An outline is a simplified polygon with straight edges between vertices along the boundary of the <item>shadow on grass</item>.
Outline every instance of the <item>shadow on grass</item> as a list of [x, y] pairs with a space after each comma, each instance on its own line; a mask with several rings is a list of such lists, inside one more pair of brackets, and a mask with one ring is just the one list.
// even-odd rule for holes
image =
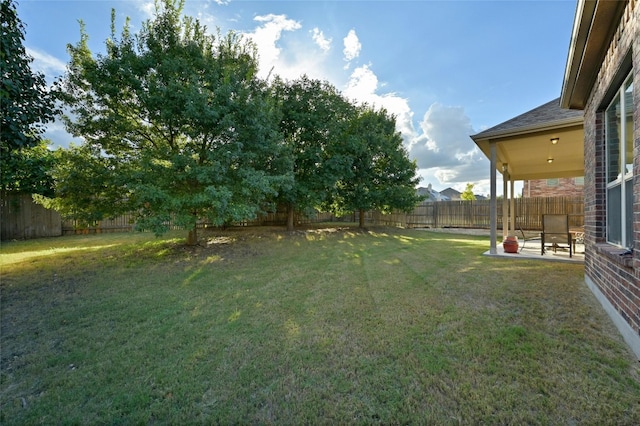
[[[177, 233], [158, 239], [148, 234], [98, 235], [9, 244], [0, 250], [3, 259], [0, 400], [3, 424], [117, 423], [298, 424], [312, 423], [511, 424], [631, 424], [640, 419], [640, 384], [637, 369], [619, 336], [584, 285], [581, 266], [528, 261], [511, 262], [484, 257], [487, 238], [384, 228], [358, 229], [331, 226], [288, 233], [281, 229], [233, 229], [203, 234], [201, 247], [188, 248]], [[30, 253], [6, 265], [4, 258]]]

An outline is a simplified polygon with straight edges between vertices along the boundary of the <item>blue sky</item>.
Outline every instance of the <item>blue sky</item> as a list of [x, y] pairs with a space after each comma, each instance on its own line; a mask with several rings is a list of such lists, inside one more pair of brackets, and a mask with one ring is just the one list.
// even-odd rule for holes
[[[384, 107], [395, 115], [411, 158], [418, 162], [423, 187], [431, 183], [438, 191], [450, 187], [463, 191], [467, 182], [474, 183], [476, 194], [489, 193], [489, 162], [468, 137], [560, 96], [577, 0], [519, 1], [364, 1], [299, 1], [186, 0], [184, 14], [198, 18], [213, 32], [235, 30], [253, 39], [259, 48], [261, 73], [265, 78], [270, 71], [290, 80], [304, 74], [330, 82], [351, 99]], [[50, 82], [63, 73], [68, 59], [65, 45], [79, 41], [79, 20], [84, 21], [92, 52], [101, 54], [110, 31], [111, 8], [115, 8], [119, 30], [128, 15], [134, 32], [154, 13], [154, 0], [18, 0], [18, 15], [26, 26], [25, 47], [34, 60], [33, 69], [44, 72]], [[50, 127], [47, 135], [56, 145], [67, 145], [71, 138], [58, 123]]]

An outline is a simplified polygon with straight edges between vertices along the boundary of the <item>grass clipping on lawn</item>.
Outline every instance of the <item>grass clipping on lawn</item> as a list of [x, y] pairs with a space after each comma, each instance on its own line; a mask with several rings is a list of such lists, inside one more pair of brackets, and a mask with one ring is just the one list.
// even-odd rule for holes
[[286, 232], [277, 228], [208, 230], [200, 247], [187, 248], [176, 233], [157, 239], [148, 234], [106, 234], [3, 243], [0, 253], [2, 263], [0, 424], [216, 423], [221, 424], [459, 424], [640, 424], [640, 367], [585, 284], [581, 265], [488, 258], [481, 255], [488, 246], [487, 238], [375, 227], [365, 233], [349, 227]]

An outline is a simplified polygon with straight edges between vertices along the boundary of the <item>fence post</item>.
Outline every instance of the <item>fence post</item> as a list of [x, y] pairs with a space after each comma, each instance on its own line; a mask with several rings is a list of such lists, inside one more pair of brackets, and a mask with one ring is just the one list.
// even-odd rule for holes
[[438, 215], [439, 215], [438, 202], [434, 202], [433, 214], [433, 218], [434, 228], [436, 228], [439, 226]]

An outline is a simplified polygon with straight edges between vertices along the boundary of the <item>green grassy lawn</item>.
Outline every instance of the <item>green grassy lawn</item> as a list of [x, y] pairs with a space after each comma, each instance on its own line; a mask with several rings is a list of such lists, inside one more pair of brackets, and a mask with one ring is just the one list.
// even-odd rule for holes
[[183, 247], [180, 233], [158, 239], [148, 234], [111, 234], [65, 237], [1, 244], [1, 424], [400, 424], [640, 424], [640, 367], [584, 283], [582, 265], [489, 258], [481, 255], [488, 247], [488, 238], [380, 228], [362, 232], [350, 228], [287, 232], [274, 228], [212, 231], [198, 248]]

